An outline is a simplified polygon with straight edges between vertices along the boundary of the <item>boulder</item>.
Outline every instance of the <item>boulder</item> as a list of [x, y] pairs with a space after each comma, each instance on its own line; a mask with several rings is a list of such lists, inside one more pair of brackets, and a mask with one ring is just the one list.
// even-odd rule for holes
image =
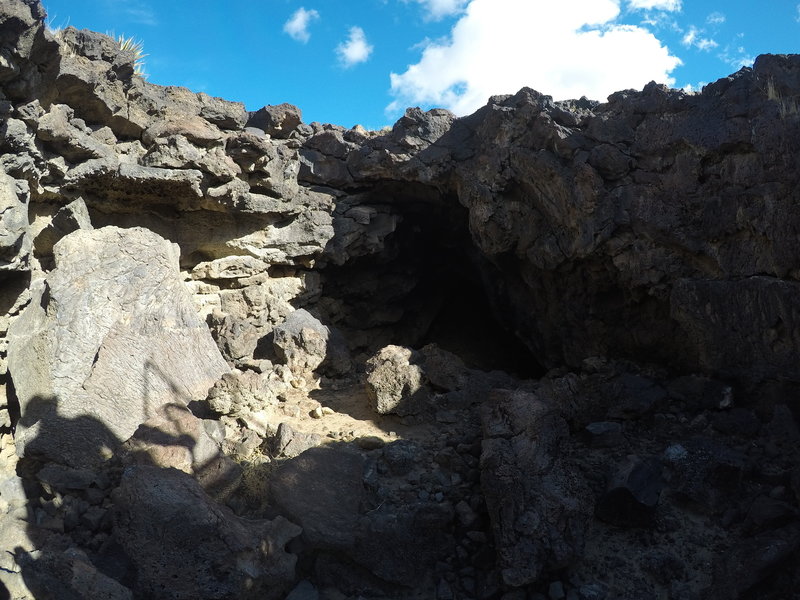
[[31, 240], [28, 234], [28, 211], [29, 191], [27, 183], [13, 178], [0, 169], [0, 274], [4, 271], [27, 271], [31, 248]]
[[406, 347], [391, 345], [384, 348], [366, 362], [366, 390], [376, 412], [380, 414], [396, 414], [402, 416], [416, 414], [424, 408], [428, 401], [430, 394], [425, 373], [421, 365], [422, 355]]
[[359, 453], [336, 447], [315, 447], [307, 450], [295, 458], [282, 464], [277, 470], [269, 482], [269, 494], [271, 502], [281, 513], [302, 526], [304, 540], [315, 547], [328, 548], [349, 548], [354, 544], [364, 493], [362, 484], [364, 461]]
[[326, 367], [326, 371], [341, 375], [348, 372], [351, 367], [348, 349], [339, 336], [304, 309], [299, 309], [289, 314], [284, 323], [276, 326], [273, 332], [273, 343], [278, 359], [288, 365], [291, 371], [298, 376], [308, 375], [319, 368]]
[[272, 442], [272, 452], [274, 456], [279, 457], [293, 458], [300, 455], [309, 449], [321, 445], [322, 439], [318, 434], [301, 432], [293, 429], [288, 423], [284, 422], [279, 425], [275, 436]]
[[234, 369], [221, 377], [209, 392], [207, 400], [209, 407], [218, 414], [239, 416], [249, 412], [262, 410], [277, 402], [277, 394], [285, 387], [277, 382], [269, 379], [267, 375], [257, 373], [253, 371], [241, 371]]
[[134, 588], [136, 597], [155, 597], [167, 600], [196, 600], [230, 598], [273, 600], [283, 597], [294, 578], [295, 556], [284, 551], [286, 544], [300, 533], [301, 529], [280, 516], [271, 521], [242, 519], [210, 499], [191, 476], [175, 469], [166, 469], [150, 466], [137, 466], [126, 469], [114, 498], [114, 537], [134, 563], [137, 573]]
[[216, 427], [217, 421], [205, 422], [193, 415], [184, 405], [169, 404], [159, 408], [157, 414], [138, 427], [133, 436], [123, 444], [122, 451], [125, 462], [129, 464], [143, 464], [177, 469], [193, 476], [208, 494], [217, 499], [224, 500], [237, 488], [241, 480], [242, 470], [238, 464], [221, 452], [220, 444], [212, 438], [205, 427]]
[[596, 507], [596, 516], [602, 520], [620, 527], [649, 525], [653, 520], [663, 484], [661, 480], [661, 467], [658, 461], [653, 459], [648, 460], [631, 455], [615, 469], [609, 478], [606, 492], [600, 498]]
[[569, 428], [566, 422], [546, 399], [527, 392], [507, 392], [497, 390], [482, 408], [481, 415], [484, 436], [480, 461], [481, 484], [493, 530], [498, 560], [504, 582], [512, 587], [534, 583], [545, 571], [564, 568], [581, 556], [592, 504], [587, 486], [568, 459]]
[[197, 316], [188, 293], [179, 276], [177, 248], [149, 230], [107, 227], [94, 230], [79, 230], [63, 238], [54, 248], [56, 268], [36, 284], [35, 299], [9, 327], [8, 365], [23, 413], [17, 431], [17, 450], [20, 455], [37, 454], [73, 466], [85, 466], [101, 461], [165, 403], [185, 404], [205, 398], [210, 387], [228, 369], [204, 323]]
[[279, 139], [286, 139], [302, 122], [302, 114], [299, 108], [290, 104], [285, 103], [277, 105], [268, 105], [263, 107], [257, 111], [251, 113], [246, 124], [249, 127], [254, 127], [262, 130], [273, 137]]

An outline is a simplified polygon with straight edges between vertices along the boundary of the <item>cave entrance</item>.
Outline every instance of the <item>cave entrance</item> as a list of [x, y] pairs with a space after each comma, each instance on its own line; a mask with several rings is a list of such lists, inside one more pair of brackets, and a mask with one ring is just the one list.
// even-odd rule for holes
[[344, 332], [354, 352], [371, 353], [388, 343], [419, 348], [431, 342], [461, 357], [468, 366], [484, 370], [502, 370], [520, 377], [537, 377], [543, 373], [542, 367], [530, 351], [500, 320], [487, 291], [498, 282], [499, 272], [474, 246], [469, 231], [467, 210], [455, 198], [423, 185], [391, 183], [381, 185], [358, 197], [358, 204], [396, 219], [396, 228], [384, 240], [380, 251], [348, 260], [343, 266], [329, 265], [322, 270], [323, 294], [320, 305], [327, 309], [325, 317]]

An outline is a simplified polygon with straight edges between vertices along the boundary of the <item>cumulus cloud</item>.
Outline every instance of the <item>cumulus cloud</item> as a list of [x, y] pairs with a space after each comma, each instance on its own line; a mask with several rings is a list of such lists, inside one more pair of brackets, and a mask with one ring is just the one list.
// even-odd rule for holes
[[386, 110], [393, 113], [409, 105], [443, 106], [462, 116], [484, 105], [490, 95], [515, 92], [525, 85], [560, 99], [577, 98], [584, 96], [601, 100], [616, 90], [641, 87], [652, 80], [672, 85], [671, 71], [682, 63], [651, 33], [642, 27], [614, 24], [621, 11], [617, 0], [563, 0], [556, 2], [537, 0], [472, 0], [445, 42], [428, 42], [418, 63], [409, 66], [402, 74], [391, 73], [391, 92], [395, 99]]
[[718, 43], [712, 39], [703, 37], [701, 36], [702, 31], [698, 29], [694, 26], [690, 26], [688, 30], [684, 35], [682, 39], [682, 45], [689, 47], [694, 47], [702, 51], [708, 51], [718, 46]]
[[[737, 69], [744, 67], [751, 67], [756, 57], [749, 53], [744, 45], [726, 45], [718, 55], [719, 59]], [[745, 36], [741, 33], [736, 36], [740, 40]]]
[[[469, 0], [414, 0], [418, 3], [423, 5], [426, 11], [426, 17], [431, 20], [439, 20], [447, 16], [454, 15], [462, 11]], [[403, 0], [407, 2], [411, 0]]]
[[359, 63], [366, 62], [373, 51], [373, 46], [368, 43], [366, 37], [365, 33], [362, 28], [355, 26], [350, 28], [347, 40], [339, 45], [336, 50], [342, 65], [349, 68]]
[[296, 40], [303, 43], [307, 43], [310, 39], [310, 35], [308, 28], [311, 22], [319, 18], [319, 13], [315, 10], [307, 10], [302, 6], [284, 23], [283, 31]]
[[646, 10], [660, 10], [672, 12], [680, 11], [682, 6], [681, 0], [629, 0], [629, 5], [631, 9]]

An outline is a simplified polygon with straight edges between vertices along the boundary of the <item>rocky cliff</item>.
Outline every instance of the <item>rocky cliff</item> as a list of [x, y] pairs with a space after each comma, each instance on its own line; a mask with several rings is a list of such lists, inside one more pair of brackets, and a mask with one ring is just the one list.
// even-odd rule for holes
[[493, 98], [472, 116], [457, 119], [447, 111], [411, 109], [388, 131], [303, 123], [298, 108], [280, 104], [249, 113], [242, 104], [149, 83], [134, 73], [134, 55], [107, 36], [71, 28], [51, 33], [38, 0], [0, 0], [0, 544], [0, 598], [143, 598], [440, 599], [785, 598], [797, 588], [800, 535], [797, 397], [800, 374], [800, 152], [800, 56], [770, 56], [693, 94], [655, 85], [616, 93], [606, 101], [556, 101], [531, 89]]

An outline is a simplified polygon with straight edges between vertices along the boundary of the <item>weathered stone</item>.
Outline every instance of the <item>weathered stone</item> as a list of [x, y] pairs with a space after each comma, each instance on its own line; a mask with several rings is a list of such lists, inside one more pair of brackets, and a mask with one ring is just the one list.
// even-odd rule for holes
[[362, 478], [363, 472], [363, 460], [360, 454], [344, 449], [325, 447], [310, 448], [292, 460], [286, 462], [277, 470], [270, 481], [270, 498], [281, 512], [303, 528], [303, 538], [316, 547], [331, 548], [351, 548], [355, 541], [356, 527], [359, 522], [363, 492]]
[[19, 454], [41, 454], [57, 462], [78, 466], [99, 462], [162, 405], [173, 402], [184, 404], [205, 398], [209, 388], [228, 369], [205, 326], [196, 315], [189, 296], [180, 279], [176, 248], [155, 234], [141, 229], [106, 228], [72, 233], [54, 246], [56, 267], [38, 287], [35, 300], [9, 328], [9, 368], [23, 412], [16, 436]]
[[262, 130], [273, 137], [280, 139], [288, 138], [291, 133], [302, 123], [302, 114], [299, 108], [290, 104], [284, 103], [277, 105], [268, 105], [250, 114], [247, 124], [248, 127], [254, 127]]
[[304, 309], [299, 309], [289, 314], [285, 321], [273, 329], [273, 345], [279, 360], [288, 365], [292, 372], [299, 376], [307, 375], [320, 368], [339, 375], [347, 373], [351, 367], [348, 349], [339, 336]]
[[272, 380], [268, 376], [251, 371], [240, 371], [235, 369], [225, 374], [217, 381], [209, 392], [207, 399], [208, 404], [211, 409], [220, 414], [241, 415], [249, 411], [256, 411], [264, 409], [277, 401], [277, 393], [285, 388], [278, 383]]
[[224, 500], [237, 488], [241, 480], [242, 469], [239, 465], [221, 452], [220, 444], [211, 437], [206, 430], [203, 421], [194, 416], [184, 405], [168, 404], [159, 408], [157, 414], [139, 426], [131, 438], [123, 444], [121, 452], [126, 463], [151, 465], [163, 468], [174, 468], [193, 476], [208, 494], [217, 499]]
[[319, 600], [319, 593], [313, 584], [307, 580], [303, 580], [292, 590], [286, 598], [286, 600]]
[[795, 523], [754, 536], [749, 537], [723, 556], [718, 556], [714, 566], [714, 580], [709, 597], [715, 600], [720, 600], [724, 598], [741, 597], [754, 586], [769, 577], [776, 566], [797, 552], [800, 547], [800, 525]]
[[516, 587], [535, 582], [545, 570], [566, 567], [582, 553], [591, 504], [586, 484], [576, 474], [563, 454], [570, 433], [567, 424], [546, 400], [525, 392], [496, 392], [481, 410], [484, 435], [481, 457], [481, 484], [492, 525], [500, 569], [505, 583]]
[[615, 422], [593, 422], [585, 427], [586, 436], [590, 445], [595, 448], [612, 447], [619, 445], [624, 441], [622, 424]]
[[426, 386], [427, 379], [420, 363], [423, 358], [411, 349], [398, 346], [387, 346], [367, 361], [366, 374], [366, 390], [373, 404], [374, 410], [380, 414], [397, 414], [401, 416], [415, 414], [421, 411], [427, 403], [430, 392]]
[[19, 271], [27, 269], [32, 242], [28, 234], [28, 213], [29, 191], [27, 184], [9, 177], [0, 169], [0, 271]]
[[286, 544], [300, 533], [300, 529], [281, 517], [268, 521], [248, 521], [237, 517], [228, 509], [213, 502], [190, 476], [178, 470], [137, 465], [126, 470], [114, 501], [114, 536], [131, 558], [137, 570], [134, 592], [139, 597], [153, 597], [178, 600], [223, 598], [272, 599], [282, 598], [293, 580], [296, 557], [284, 551]]
[[308, 434], [294, 430], [288, 423], [284, 422], [278, 426], [277, 432], [272, 443], [274, 456], [283, 456], [289, 458], [297, 457], [309, 449], [321, 445], [323, 439], [317, 434]]
[[61, 465], [51, 463], [46, 465], [36, 473], [36, 477], [42, 484], [46, 486], [52, 491], [65, 492], [77, 490], [85, 490], [94, 485], [98, 487], [108, 487], [108, 482], [106, 477], [101, 473], [88, 469], [71, 468]]
[[21, 555], [18, 560], [25, 582], [35, 598], [63, 598], [67, 600], [79, 600], [83, 598], [96, 598], [106, 600], [134, 600], [133, 592], [114, 579], [99, 571], [85, 552], [72, 546], [61, 552], [48, 549], [42, 552]]
[[596, 506], [596, 516], [602, 520], [618, 526], [645, 526], [652, 523], [662, 487], [660, 464], [655, 460], [644, 460], [636, 456], [629, 456], [610, 476], [605, 494], [600, 498]]
[[665, 464], [664, 478], [671, 490], [680, 498], [690, 502], [697, 508], [710, 512], [718, 511], [734, 499], [732, 495], [737, 489], [748, 468], [746, 455], [720, 442], [708, 438], [698, 437], [681, 444], [683, 451], [674, 451], [674, 458]]
[[236, 279], [250, 277], [266, 271], [268, 266], [265, 262], [250, 256], [230, 256], [196, 265], [192, 271], [192, 277], [199, 279], [215, 280]]

